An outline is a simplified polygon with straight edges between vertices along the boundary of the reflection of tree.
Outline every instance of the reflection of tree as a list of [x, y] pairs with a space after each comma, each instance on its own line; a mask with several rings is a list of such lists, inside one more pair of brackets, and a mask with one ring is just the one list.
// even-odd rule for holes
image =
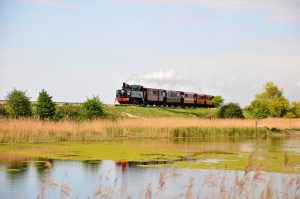
[[99, 160], [85, 160], [87, 161], [82, 161], [82, 163], [84, 167], [87, 171], [93, 172], [97, 172], [99, 168], [99, 166], [101, 163], [101, 161]]
[[15, 163], [10, 163], [6, 165], [7, 176], [10, 180], [12, 183], [16, 183], [21, 180], [23, 180], [26, 173], [28, 169], [28, 162], [13, 162]]

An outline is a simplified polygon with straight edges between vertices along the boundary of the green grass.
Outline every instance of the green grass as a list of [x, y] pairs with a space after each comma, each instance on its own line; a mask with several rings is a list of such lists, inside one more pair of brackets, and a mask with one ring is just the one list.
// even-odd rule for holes
[[123, 106], [105, 105], [105, 107], [104, 108], [108, 118], [114, 119], [119, 118], [125, 117], [129, 117], [129, 116], [125, 114], [129, 114], [134, 116], [148, 118], [169, 117], [191, 118], [217, 118], [218, 109], [214, 108], [190, 108], [158, 107], [149, 107], [133, 106], [129, 105], [127, 106]]

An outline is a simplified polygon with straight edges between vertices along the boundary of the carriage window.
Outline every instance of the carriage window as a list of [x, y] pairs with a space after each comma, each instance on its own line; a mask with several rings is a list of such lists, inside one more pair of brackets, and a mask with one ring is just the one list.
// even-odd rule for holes
[[158, 91], [156, 89], [154, 92], [153, 90], [153, 95], [158, 95]]

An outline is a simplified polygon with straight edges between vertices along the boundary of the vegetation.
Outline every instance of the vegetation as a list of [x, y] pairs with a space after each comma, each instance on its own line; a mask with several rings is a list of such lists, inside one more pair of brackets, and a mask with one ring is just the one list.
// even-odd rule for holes
[[56, 110], [54, 118], [55, 121], [64, 120], [70, 120], [79, 121], [81, 119], [80, 114], [80, 105], [64, 104], [64, 105], [56, 107]]
[[0, 117], [7, 117], [9, 114], [5, 105], [1, 104], [0, 105]]
[[251, 105], [247, 108], [251, 113], [254, 118], [278, 117], [283, 117], [287, 115], [289, 117], [293, 116], [289, 112], [290, 107], [289, 102], [283, 95], [283, 91], [276, 86], [273, 82], [267, 82], [264, 86], [264, 90], [261, 94], [257, 94], [254, 101], [252, 101]]
[[288, 113], [291, 113], [291, 117], [293, 117], [300, 118], [300, 101], [296, 102], [292, 102], [290, 112]]
[[223, 106], [224, 100], [221, 96], [214, 96], [213, 101], [212, 99], [212, 104], [215, 105], [213, 106], [218, 108], [222, 106]]
[[28, 117], [32, 115], [31, 105], [30, 98], [27, 96], [26, 91], [19, 90], [15, 89], [12, 90], [6, 97], [8, 108], [9, 115], [13, 117]]
[[87, 100], [82, 104], [81, 109], [81, 114], [82, 118], [87, 119], [94, 119], [104, 117], [103, 103], [100, 100], [98, 96], [97, 97], [89, 98], [91, 99], [87, 98]]
[[225, 105], [224, 105], [220, 108], [219, 115], [220, 118], [244, 118], [242, 109], [241, 108], [237, 103], [229, 103]]
[[55, 104], [52, 100], [52, 96], [49, 96], [47, 92], [43, 89], [39, 94], [37, 101], [36, 110], [37, 114], [40, 119], [53, 119], [55, 115]]
[[[58, 122], [50, 121], [40, 121], [36, 119], [0, 119], [0, 143], [31, 143], [67, 141], [101, 140], [114, 139], [118, 137], [133, 138], [171, 138], [184, 132], [184, 136], [199, 137], [227, 137], [227, 135], [242, 137], [252, 137], [259, 132], [263, 132], [267, 131], [264, 127], [282, 129], [287, 129], [300, 128], [300, 119], [267, 119], [259, 121], [242, 119], [219, 119], [179, 118], [159, 118], [137, 119], [127, 118], [129, 119], [111, 120], [90, 120], [79, 122], [67, 120]], [[287, 134], [295, 135], [292, 131], [288, 131]], [[269, 133], [273, 134], [279, 132], [273, 132], [268, 130]], [[281, 135], [287, 135], [280, 131]]]

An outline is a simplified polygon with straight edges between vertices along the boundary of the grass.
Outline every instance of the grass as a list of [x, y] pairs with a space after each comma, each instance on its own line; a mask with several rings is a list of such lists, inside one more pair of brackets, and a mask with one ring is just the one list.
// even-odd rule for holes
[[[127, 118], [116, 120], [96, 120], [79, 122], [71, 121], [62, 121], [58, 122], [46, 121], [42, 121], [35, 119], [0, 119], [0, 143], [44, 143], [64, 141], [106, 140], [113, 139], [117, 137], [136, 138], [162, 138], [185, 137], [226, 137], [230, 136], [251, 137], [264, 137], [268, 134], [278, 133], [278, 129], [285, 129], [300, 128], [300, 119], [281, 119], [273, 118], [261, 120], [221, 119], [210, 119], [188, 118]], [[286, 134], [294, 134], [292, 131]], [[277, 131], [272, 132], [272, 129]]]
[[161, 107], [149, 107], [133, 106], [129, 105], [127, 106], [123, 106], [105, 105], [104, 108], [108, 118], [112, 118], [112, 119], [128, 117], [133, 116], [145, 118], [152, 118], [167, 117], [188, 118], [217, 118], [218, 109], [214, 108], [183, 108]]

